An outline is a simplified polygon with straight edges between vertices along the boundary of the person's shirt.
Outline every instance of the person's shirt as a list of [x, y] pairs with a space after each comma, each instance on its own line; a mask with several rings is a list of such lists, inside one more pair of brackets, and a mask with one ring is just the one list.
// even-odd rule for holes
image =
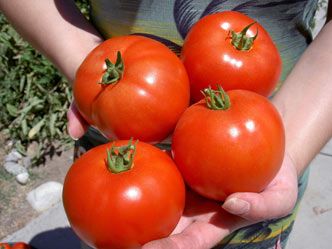
[[285, 0], [245, 1], [229, 0], [122, 0], [90, 0], [91, 8], [91, 19], [96, 27], [105, 38], [116, 36], [132, 34], [142, 34], [158, 40], [164, 43], [179, 54], [183, 41], [191, 26], [201, 18], [209, 14], [228, 10], [232, 10], [241, 12], [249, 16], [259, 22], [269, 33], [276, 44], [282, 57], [283, 65], [282, 75], [280, 82], [284, 80], [286, 76], [312, 39], [311, 29], [315, 23], [315, 14], [318, 7], [319, 0], [299, 0], [295, 1]]

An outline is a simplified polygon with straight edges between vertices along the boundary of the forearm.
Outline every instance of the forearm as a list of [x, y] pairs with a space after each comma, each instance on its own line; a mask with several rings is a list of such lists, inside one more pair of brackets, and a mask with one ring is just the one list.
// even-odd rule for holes
[[28, 42], [52, 61], [52, 63], [71, 81], [73, 81], [77, 69], [87, 54], [89, 52], [103, 40], [98, 33], [79, 11], [76, 7], [74, 1], [66, 0], [32, 0], [28, 1], [16, 0], [0, 0], [0, 8], [11, 23], [15, 28]]
[[299, 175], [301, 175], [310, 162], [325, 144], [332, 137], [332, 75], [331, 71], [332, 67], [332, 48], [330, 45], [332, 38], [332, 23], [330, 22], [324, 28], [308, 48], [296, 65], [280, 90], [272, 100], [281, 113], [284, 122], [286, 133], [286, 150], [295, 163]]

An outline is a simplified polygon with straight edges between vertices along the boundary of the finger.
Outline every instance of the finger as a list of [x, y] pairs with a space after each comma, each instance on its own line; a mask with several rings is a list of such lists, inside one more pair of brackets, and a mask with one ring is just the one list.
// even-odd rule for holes
[[297, 199], [297, 175], [295, 169], [291, 168], [288, 166], [290, 162], [284, 162], [284, 165], [281, 169], [279, 174], [269, 186], [261, 193], [236, 193], [229, 196], [224, 203], [222, 207], [227, 211], [231, 213], [242, 217], [249, 220], [258, 222], [263, 220], [282, 217], [288, 215], [294, 207]]
[[74, 102], [72, 102], [70, 107], [68, 111], [67, 112], [68, 125], [67, 126], [68, 134], [75, 140], [76, 140], [83, 136], [86, 131], [88, 127], [88, 124], [80, 114]]
[[181, 217], [181, 218], [179, 222], [176, 227], [171, 234], [174, 235], [172, 234], [177, 234], [182, 232], [187, 227], [194, 222], [192, 218], [190, 217]]
[[197, 221], [190, 225], [179, 234], [175, 234], [167, 238], [150, 242], [144, 245], [142, 249], [206, 249], [211, 248], [217, 244], [225, 237], [235, 230], [241, 227], [248, 225], [248, 221], [243, 220], [238, 217], [228, 214], [222, 211], [210, 218], [209, 222]]

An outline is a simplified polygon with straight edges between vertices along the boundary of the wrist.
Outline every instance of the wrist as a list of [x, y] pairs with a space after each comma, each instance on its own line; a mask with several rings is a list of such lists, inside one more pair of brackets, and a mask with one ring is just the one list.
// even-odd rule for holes
[[78, 69], [88, 54], [103, 41], [101, 38], [97, 38], [92, 40], [93, 41], [89, 41], [79, 44], [82, 46], [78, 49], [79, 48], [74, 48], [76, 52], [73, 53], [74, 56], [67, 56], [62, 60], [60, 59], [59, 63], [55, 62], [55, 63], [58, 68], [68, 80], [71, 85], [74, 81], [76, 76], [76, 73]]
[[291, 151], [286, 147], [284, 158], [284, 160], [286, 160], [288, 164], [294, 173], [297, 177], [299, 179], [302, 175], [304, 170], [303, 167], [299, 166], [301, 165], [300, 163]]

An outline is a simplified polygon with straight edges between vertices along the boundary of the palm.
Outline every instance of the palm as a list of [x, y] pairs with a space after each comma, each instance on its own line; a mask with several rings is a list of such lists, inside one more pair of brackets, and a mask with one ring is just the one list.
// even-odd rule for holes
[[291, 211], [295, 204], [297, 195], [297, 178], [296, 171], [290, 159], [285, 157], [282, 167], [278, 174], [264, 191], [260, 193], [236, 193], [228, 197], [225, 203], [224, 208], [231, 212], [235, 213], [239, 210], [233, 210], [235, 207], [231, 205], [227, 206], [227, 201], [233, 198], [238, 198], [250, 202], [250, 210], [244, 213], [236, 213], [239, 215], [233, 215], [221, 208], [219, 203], [203, 198], [189, 190], [187, 192], [186, 207], [184, 213], [177, 226], [170, 237], [163, 239], [150, 242], [143, 246], [143, 249], [156, 249], [160, 248], [175, 249], [189, 248], [196, 249], [210, 248], [214, 246], [233, 231], [242, 227], [264, 220], [281, 217], [286, 215]]

